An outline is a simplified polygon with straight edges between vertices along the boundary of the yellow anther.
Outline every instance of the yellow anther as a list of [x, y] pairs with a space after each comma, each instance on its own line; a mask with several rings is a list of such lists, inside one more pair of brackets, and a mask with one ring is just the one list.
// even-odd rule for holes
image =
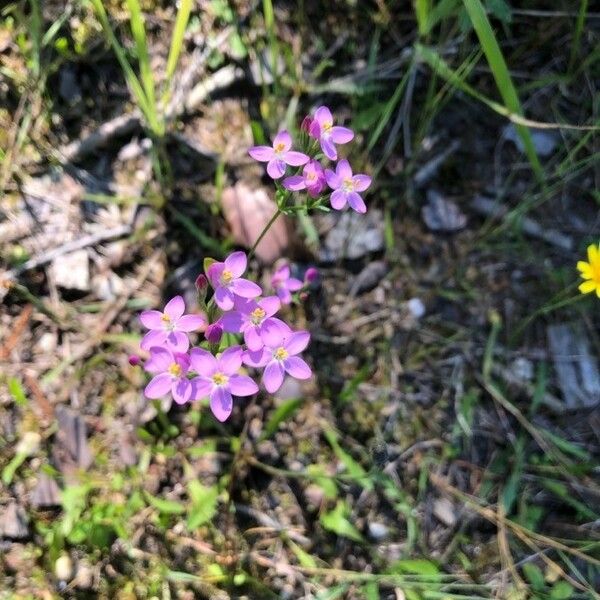
[[176, 363], [172, 363], [169, 367], [168, 369], [169, 373], [175, 377], [180, 377], [182, 373], [182, 369], [180, 365]]
[[286, 349], [282, 347], [279, 347], [276, 351], [274, 355], [274, 357], [278, 360], [283, 360], [287, 358], [288, 357], [288, 353]]
[[259, 324], [266, 315], [266, 311], [259, 307], [258, 307], [250, 314], [252, 322], [255, 324]]
[[221, 280], [223, 284], [228, 284], [232, 281], [233, 277], [233, 276], [232, 272], [228, 270], [224, 270], [221, 276]]
[[212, 377], [213, 382], [217, 385], [222, 385], [226, 384], [229, 378], [224, 374], [220, 372], [216, 372]]
[[170, 323], [171, 321], [171, 319], [169, 315], [165, 313], [164, 312], [161, 316], [161, 320], [166, 323]]

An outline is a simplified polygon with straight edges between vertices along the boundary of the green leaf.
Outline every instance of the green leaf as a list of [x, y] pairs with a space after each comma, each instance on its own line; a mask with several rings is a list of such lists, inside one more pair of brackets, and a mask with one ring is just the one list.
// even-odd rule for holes
[[[462, 0], [477, 35], [490, 67], [497, 86], [505, 105], [512, 112], [522, 116], [521, 104], [507, 66], [493, 31], [484, 8], [479, 0]], [[515, 128], [522, 141], [530, 163], [538, 180], [543, 181], [543, 170], [534, 146], [529, 129], [525, 126], [516, 124]]]
[[188, 23], [192, 5], [192, 0], [181, 0], [174, 28], [167, 62], [166, 77], [168, 86], [174, 74], [182, 47], [185, 31]]
[[323, 491], [326, 498], [333, 499], [338, 496], [338, 490], [335, 482], [325, 471], [322, 465], [308, 465], [306, 469], [307, 475], [309, 475], [316, 485], [318, 485]]
[[298, 560], [301, 566], [305, 568], [316, 568], [317, 564], [314, 558], [298, 545], [290, 539], [287, 539], [287, 543], [290, 548], [295, 555]]
[[193, 507], [188, 516], [187, 523], [188, 529], [193, 530], [202, 525], [210, 521], [216, 512], [219, 494], [217, 486], [204, 486], [194, 479], [188, 483], [188, 493], [192, 501]]
[[260, 441], [270, 438], [276, 431], [281, 423], [292, 416], [296, 412], [303, 402], [303, 399], [299, 398], [294, 398], [286, 401], [276, 408], [266, 425], [264, 431], [260, 437]]
[[545, 586], [544, 577], [543, 573], [539, 567], [533, 563], [529, 562], [524, 564], [522, 568], [524, 576], [534, 589], [538, 591], [543, 590]]
[[434, 563], [426, 559], [405, 559], [394, 562], [389, 571], [396, 573], [408, 573], [422, 575], [434, 581], [441, 580], [439, 567]]
[[358, 542], [363, 542], [363, 537], [355, 527], [347, 518], [349, 511], [345, 502], [340, 500], [337, 503], [335, 508], [331, 511], [324, 513], [320, 516], [320, 521], [324, 528], [340, 536], [348, 538]]
[[368, 583], [363, 586], [363, 592], [366, 600], [379, 600], [380, 598], [379, 590], [379, 586], [376, 580]]
[[9, 377], [7, 384], [9, 392], [13, 398], [16, 404], [21, 407], [27, 405], [27, 400], [25, 392], [23, 387], [20, 381], [13, 377]]
[[366, 489], [371, 490], [373, 487], [373, 483], [362, 466], [357, 462], [346, 452], [342, 449], [337, 440], [337, 437], [335, 433], [332, 429], [325, 429], [323, 433], [331, 446], [338, 459], [343, 463], [347, 470], [349, 475], [358, 482]]
[[341, 597], [347, 591], [351, 584], [343, 583], [329, 589], [319, 592], [316, 597], [316, 600], [336, 600]]
[[155, 508], [162, 514], [170, 515], [171, 514], [181, 514], [185, 513], [185, 507], [180, 503], [176, 501], [168, 500], [157, 498], [145, 492], [145, 497], [148, 503]]
[[140, 7], [139, 0], [127, 0], [127, 4], [130, 12], [130, 23], [132, 32], [135, 42], [142, 84], [148, 101], [149, 107], [154, 110], [156, 106], [154, 90], [154, 85], [153, 74], [150, 63], [145, 28], [145, 21]]
[[553, 600], [567, 600], [573, 596], [574, 590], [573, 586], [567, 581], [561, 580], [555, 584], [552, 588], [550, 592], [550, 598]]

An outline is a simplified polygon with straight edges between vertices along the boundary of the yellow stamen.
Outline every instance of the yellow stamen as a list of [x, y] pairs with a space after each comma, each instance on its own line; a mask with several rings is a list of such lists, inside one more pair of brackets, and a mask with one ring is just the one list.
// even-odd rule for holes
[[258, 307], [250, 314], [251, 319], [254, 324], [259, 324], [266, 315], [266, 313], [262, 308]]
[[169, 367], [168, 369], [169, 373], [175, 377], [180, 377], [182, 373], [182, 369], [180, 365], [176, 363], [172, 363]]
[[274, 146], [275, 153], [279, 153], [283, 152], [285, 148], [285, 144], [281, 143], [279, 143]]
[[170, 323], [171, 321], [171, 319], [168, 314], [164, 313], [161, 316], [161, 320], [166, 323]]
[[226, 384], [228, 381], [229, 377], [224, 374], [220, 372], [216, 372], [212, 377], [213, 382], [218, 386]]
[[228, 270], [224, 270], [221, 276], [221, 282], [226, 285], [230, 283], [232, 281], [233, 277], [233, 276], [232, 272]]
[[354, 184], [352, 179], [351, 178], [347, 178], [343, 180], [343, 186], [344, 190], [349, 191], [353, 191], [354, 189]]
[[327, 121], [323, 123], [322, 128], [324, 132], [328, 132], [332, 127], [332, 122], [328, 121]]
[[288, 353], [286, 349], [282, 347], [280, 347], [275, 351], [274, 356], [277, 360], [283, 360], [287, 358], [289, 354]]

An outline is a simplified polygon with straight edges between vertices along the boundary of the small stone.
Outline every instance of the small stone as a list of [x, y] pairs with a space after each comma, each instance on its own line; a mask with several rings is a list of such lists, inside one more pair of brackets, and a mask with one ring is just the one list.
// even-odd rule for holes
[[458, 231], [462, 229], [466, 226], [467, 219], [455, 203], [447, 199], [438, 192], [434, 190], [427, 190], [427, 204], [421, 208], [421, 212], [422, 218], [426, 226], [432, 231], [437, 231], [450, 233]]
[[57, 337], [55, 333], [49, 332], [44, 332], [39, 338], [35, 344], [35, 350], [41, 354], [48, 354], [54, 352], [57, 346]]
[[51, 266], [52, 273], [56, 285], [62, 288], [83, 291], [88, 291], [90, 287], [90, 280], [88, 250], [82, 249], [61, 256], [54, 259]]
[[384, 540], [389, 534], [389, 528], [385, 524], [378, 522], [368, 522], [368, 534], [374, 541], [378, 542]]
[[441, 522], [448, 527], [453, 527], [456, 522], [456, 508], [450, 500], [446, 498], [441, 498], [434, 501], [433, 512], [434, 516]]
[[426, 308], [424, 302], [419, 298], [415, 297], [410, 299], [406, 304], [407, 307], [410, 313], [415, 319], [419, 319], [424, 316], [426, 312]]
[[94, 585], [94, 571], [88, 563], [84, 561], [80, 561], [77, 566], [77, 570], [75, 576], [75, 586], [80, 589], [87, 590], [91, 589]]
[[60, 497], [60, 490], [55, 480], [44, 473], [41, 474], [35, 487], [31, 495], [31, 505], [35, 508], [46, 508], [59, 506], [61, 504]]
[[27, 456], [31, 456], [37, 452], [39, 448], [41, 440], [41, 435], [36, 432], [28, 431], [23, 434], [21, 439], [14, 450], [18, 454], [23, 454]]
[[315, 484], [310, 484], [304, 489], [304, 494], [309, 504], [314, 508], [319, 508], [323, 501], [324, 497], [324, 493], [323, 489], [319, 486]]
[[70, 556], [67, 554], [63, 554], [56, 560], [55, 565], [55, 575], [59, 581], [70, 581], [73, 575], [73, 565]]
[[[544, 158], [550, 156], [553, 152], [557, 144], [561, 140], [557, 132], [530, 128], [530, 134], [535, 150], [538, 156]], [[521, 153], [525, 154], [525, 146], [513, 123], [509, 123], [505, 128], [503, 132], [504, 138], [514, 143], [517, 148]]]
[[523, 357], [519, 357], [512, 362], [511, 367], [512, 372], [515, 377], [523, 381], [531, 381], [534, 376], [534, 369], [533, 365], [531, 361]]
[[23, 508], [14, 501], [6, 506], [0, 518], [0, 535], [6, 538], [15, 539], [23, 539], [27, 537], [29, 533], [28, 526], [28, 518]]

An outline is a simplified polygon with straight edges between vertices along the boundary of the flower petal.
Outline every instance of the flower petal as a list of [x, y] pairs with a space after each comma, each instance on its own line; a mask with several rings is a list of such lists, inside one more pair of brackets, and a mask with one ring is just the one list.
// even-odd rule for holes
[[267, 162], [273, 158], [274, 154], [274, 149], [269, 146], [255, 146], [248, 150], [249, 155], [256, 160], [262, 162]]
[[222, 310], [227, 311], [231, 310], [234, 306], [234, 294], [228, 289], [220, 286], [216, 288], [214, 297], [217, 304]]
[[342, 183], [341, 178], [333, 171], [329, 169], [325, 169], [325, 175], [328, 186], [332, 189], [335, 190], [341, 187]]
[[144, 310], [139, 316], [141, 323], [147, 328], [151, 330], [156, 330], [163, 329], [165, 324], [162, 318], [163, 314], [159, 311], [155, 310]]
[[258, 392], [259, 388], [255, 381], [248, 376], [244, 375], [234, 375], [230, 377], [228, 386], [231, 393], [236, 396], [249, 396]]
[[198, 376], [190, 380], [192, 388], [191, 400], [198, 400], [209, 396], [212, 389], [213, 389], [213, 385], [212, 381], [202, 376]]
[[303, 282], [296, 278], [290, 278], [287, 283], [286, 285], [288, 290], [292, 292], [294, 292], [299, 290], [304, 286]]
[[339, 126], [331, 127], [330, 133], [332, 141], [337, 144], [344, 144], [350, 142], [354, 137], [354, 133], [351, 129], [344, 127]]
[[282, 304], [289, 304], [292, 302], [292, 298], [291, 294], [288, 289], [282, 286], [277, 289], [277, 294]]
[[220, 284], [220, 278], [222, 274], [225, 269], [225, 264], [221, 262], [217, 262], [210, 265], [207, 271], [207, 275], [212, 286], [215, 290]]
[[142, 339], [140, 343], [140, 347], [145, 350], [149, 350], [154, 346], [164, 346], [166, 343], [168, 333], [166, 331], [152, 330], [145, 335]]
[[264, 370], [262, 380], [266, 389], [270, 394], [275, 392], [282, 386], [285, 371], [282, 365], [279, 361], [273, 360], [268, 363]]
[[242, 358], [245, 365], [256, 368], [261, 368], [265, 366], [272, 358], [272, 352], [265, 348], [255, 352], [249, 351], [244, 352]]
[[259, 334], [258, 328], [254, 325], [250, 325], [244, 332], [244, 340], [247, 346], [248, 350], [253, 352], [258, 351], [264, 346], [264, 343], [261, 336]]
[[166, 345], [171, 351], [176, 352], [187, 352], [189, 345], [189, 340], [187, 336], [184, 332], [172, 331], [167, 334], [166, 341]]
[[368, 175], [362, 174], [358, 174], [351, 177], [354, 185], [354, 190], [358, 192], [362, 192], [366, 190], [370, 186], [372, 179]]
[[347, 202], [347, 197], [345, 192], [341, 189], [337, 189], [331, 194], [330, 201], [331, 205], [335, 210], [340, 210], [344, 208]]
[[308, 379], [312, 376], [312, 372], [310, 368], [306, 362], [302, 358], [295, 356], [293, 356], [288, 358], [283, 361], [283, 365], [288, 374], [297, 379], [302, 379], [300, 380]]
[[192, 368], [200, 375], [209, 378], [216, 372], [218, 363], [216, 358], [209, 352], [201, 348], [193, 348], [190, 353], [190, 360]]
[[170, 300], [164, 307], [164, 313], [169, 316], [171, 320], [175, 321], [181, 317], [185, 311], [185, 303], [183, 297], [179, 295], [177, 295]]
[[175, 359], [171, 351], [163, 347], [152, 347], [150, 350], [150, 357], [143, 367], [150, 373], [158, 373], [165, 372], [174, 361]]
[[207, 323], [206, 319], [203, 315], [197, 314], [188, 314], [190, 315], [185, 315], [178, 319], [176, 324], [176, 328], [181, 331], [187, 332], [196, 331], [202, 331], [206, 329]]
[[171, 390], [172, 378], [168, 373], [162, 373], [155, 376], [147, 385], [144, 390], [144, 395], [150, 399], [156, 399], [166, 395]]
[[284, 161], [279, 159], [274, 158], [268, 162], [267, 167], [267, 172], [272, 179], [278, 179], [284, 175], [286, 169], [286, 165]]
[[300, 166], [305, 164], [309, 161], [309, 157], [305, 154], [295, 151], [287, 151], [282, 157], [285, 163], [292, 166]]
[[232, 411], [232, 397], [230, 392], [226, 388], [220, 387], [215, 387], [210, 395], [210, 408], [214, 415], [220, 422], [224, 422], [230, 415]]
[[587, 251], [589, 263], [593, 266], [595, 263], [600, 262], [600, 252], [599, 247], [594, 244], [592, 244], [588, 246]]
[[275, 348], [280, 346], [284, 343], [285, 339], [291, 335], [291, 329], [284, 322], [277, 319], [270, 318], [263, 323], [261, 329], [261, 336], [265, 345], [271, 348]]
[[240, 277], [245, 271], [247, 267], [247, 259], [246, 254], [242, 251], [234, 252], [226, 258], [224, 263], [225, 269], [230, 271], [235, 278]]
[[358, 193], [354, 192], [349, 192], [347, 196], [347, 200], [350, 207], [358, 213], [363, 214], [367, 212], [367, 208], [362, 198]]
[[320, 140], [320, 144], [321, 148], [324, 153], [329, 159], [333, 161], [337, 160], [337, 151], [335, 146], [333, 142], [329, 136], [321, 136]]
[[582, 293], [589, 293], [600, 288], [594, 281], [586, 281], [579, 285], [579, 291]]
[[242, 364], [242, 358], [243, 352], [240, 346], [232, 346], [224, 351], [217, 359], [217, 370], [222, 372], [226, 375], [233, 375], [239, 370]]
[[186, 353], [182, 353], [176, 352], [178, 353], [174, 353], [174, 359], [181, 369], [184, 375], [189, 370], [190, 364], [190, 356]]
[[580, 272], [581, 276], [585, 279], [591, 279], [592, 277], [593, 272], [590, 264], [584, 261], [578, 261], [577, 264], [577, 268]]
[[332, 124], [333, 120], [332, 114], [328, 107], [324, 106], [321, 106], [316, 109], [314, 117], [315, 121], [322, 127], [325, 123]]
[[287, 189], [293, 191], [297, 191], [304, 190], [306, 187], [304, 177], [300, 176], [292, 176], [286, 177], [283, 181], [283, 186]]
[[234, 311], [225, 313], [221, 318], [220, 321], [222, 327], [224, 331], [231, 333], [239, 333], [242, 329], [242, 325], [245, 323], [240, 312]]
[[191, 382], [186, 378], [177, 378], [172, 384], [171, 391], [174, 401], [179, 404], [184, 404], [192, 399], [192, 390], [193, 390]]
[[233, 281], [231, 287], [234, 293], [242, 297], [247, 298], [253, 298], [259, 296], [262, 292], [262, 288], [255, 283], [251, 281], [246, 279], [241, 278]]
[[292, 138], [287, 130], [282, 130], [277, 134], [273, 140], [273, 148], [277, 147], [278, 145], [282, 145], [284, 152], [288, 151], [292, 145]]
[[343, 159], [338, 162], [336, 169], [336, 173], [341, 180], [348, 179], [352, 178], [353, 174], [352, 175], [352, 170], [347, 160]]
[[258, 305], [265, 311], [265, 316], [270, 317], [276, 313], [281, 307], [281, 302], [277, 296], [268, 296], [258, 301]]
[[310, 334], [306, 331], [296, 331], [291, 334], [286, 340], [284, 346], [290, 355], [295, 355], [303, 351], [307, 346], [310, 340]]

